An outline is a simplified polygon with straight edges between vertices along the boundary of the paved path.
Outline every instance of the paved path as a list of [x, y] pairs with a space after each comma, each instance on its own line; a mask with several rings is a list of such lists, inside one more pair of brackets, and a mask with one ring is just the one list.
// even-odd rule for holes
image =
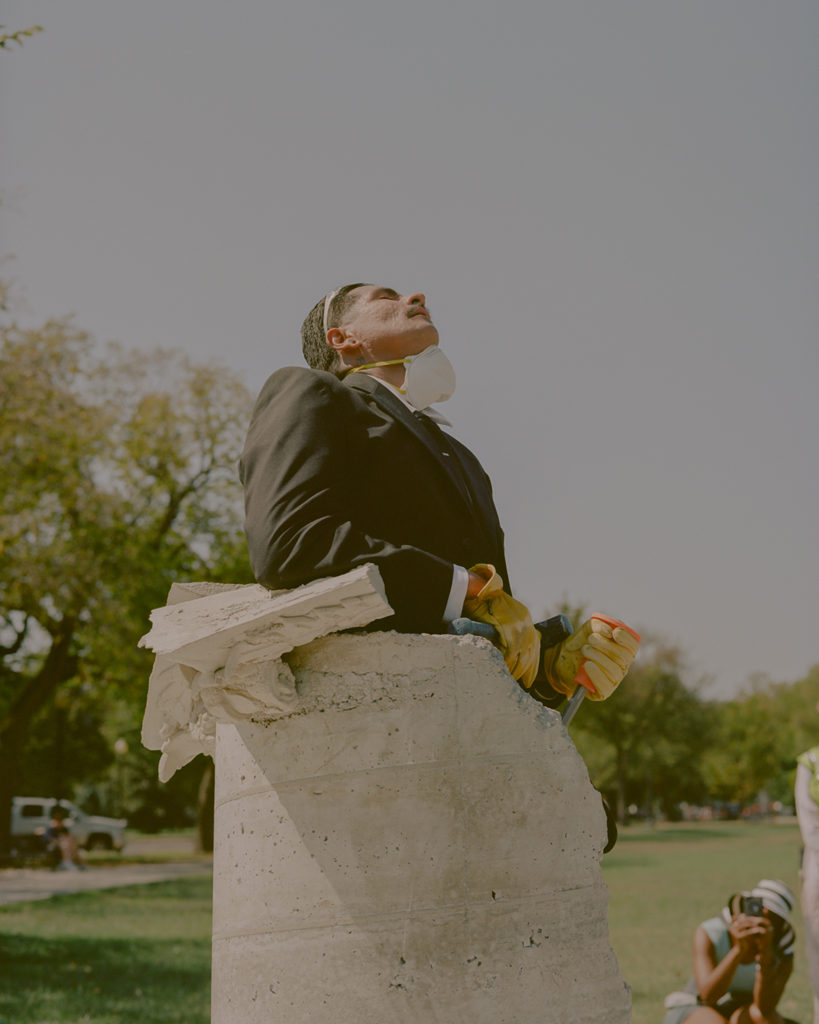
[[[0, 870], [0, 906], [21, 902], [46, 899], [54, 895], [170, 880], [182, 876], [212, 873], [212, 862], [208, 860], [143, 864], [124, 864], [120, 866], [90, 866], [84, 871], [52, 871], [47, 869], [25, 868]], [[130, 839], [126, 848], [129, 853], [193, 852], [193, 840], [174, 836], [145, 837]]]
[[0, 874], [0, 906], [21, 902], [46, 899], [54, 895], [170, 880], [183, 876], [198, 874], [210, 874], [213, 868], [209, 862], [177, 862], [164, 864], [137, 864], [118, 867], [90, 867], [84, 871], [54, 871], [28, 868], [3, 870]]

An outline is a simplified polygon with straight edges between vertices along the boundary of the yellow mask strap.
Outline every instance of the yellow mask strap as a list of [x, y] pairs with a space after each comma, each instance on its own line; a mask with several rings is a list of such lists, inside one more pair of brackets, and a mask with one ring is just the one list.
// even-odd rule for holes
[[[370, 368], [404, 364], [408, 362], [410, 357], [404, 357], [391, 360], [374, 362], [373, 363], [361, 365], [350, 369], [345, 376]], [[404, 388], [397, 388], [398, 392], [405, 393]]]

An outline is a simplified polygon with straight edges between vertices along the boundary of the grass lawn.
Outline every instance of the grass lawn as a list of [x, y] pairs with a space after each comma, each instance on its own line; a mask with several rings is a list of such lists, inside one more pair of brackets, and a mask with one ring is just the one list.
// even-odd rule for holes
[[[194, 877], [163, 883], [68, 896], [0, 908], [0, 1024], [208, 1024], [209, 1014], [211, 905], [211, 879]], [[665, 994], [683, 985], [690, 973], [691, 937], [698, 922], [718, 911], [731, 892], [750, 887], [762, 877], [780, 877], [798, 894], [799, 833], [795, 822], [767, 823], [720, 822], [711, 824], [633, 826], [622, 830], [616, 849], [603, 858], [604, 875], [610, 891], [609, 921], [611, 941], [622, 971], [633, 992], [634, 1024], [661, 1024]], [[797, 908], [794, 923], [797, 933], [796, 968], [779, 1010], [803, 1024], [812, 1022], [812, 1002], [805, 960], [801, 916]]]
[[5, 1024], [161, 1024], [207, 1024], [210, 1018], [211, 878], [193, 877], [174, 881], [63, 896], [0, 908], [0, 1023]]
[[664, 1015], [663, 1000], [668, 993], [683, 986], [691, 972], [691, 940], [697, 924], [720, 911], [730, 894], [751, 887], [762, 877], [783, 879], [797, 896], [797, 907], [793, 922], [797, 935], [795, 968], [778, 1009], [803, 1024], [812, 1024], [812, 1000], [804, 952], [804, 930], [798, 906], [798, 861], [801, 842], [797, 824], [794, 820], [781, 822], [723, 822], [631, 826], [622, 830], [616, 848], [603, 859], [604, 876], [610, 891], [609, 922], [611, 942], [623, 974], [633, 991], [633, 1024], [660, 1024]]

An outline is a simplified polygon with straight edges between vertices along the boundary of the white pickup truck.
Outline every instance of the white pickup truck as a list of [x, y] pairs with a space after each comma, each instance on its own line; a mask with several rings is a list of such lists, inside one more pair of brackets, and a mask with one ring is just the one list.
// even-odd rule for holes
[[64, 822], [79, 846], [89, 850], [97, 849], [121, 851], [125, 844], [126, 820], [86, 814], [70, 801], [51, 798], [14, 797], [12, 802], [11, 823], [12, 841], [29, 848], [39, 841], [49, 824], [53, 808], [59, 804], [69, 815]]

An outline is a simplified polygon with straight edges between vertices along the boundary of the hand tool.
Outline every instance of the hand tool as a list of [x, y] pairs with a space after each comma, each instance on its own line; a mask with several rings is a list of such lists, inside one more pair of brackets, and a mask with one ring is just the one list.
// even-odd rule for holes
[[[573, 627], [568, 617], [562, 613], [535, 624], [535, 628], [540, 634], [542, 648], [555, 646], [572, 634]], [[494, 626], [462, 617], [454, 620], [449, 624], [449, 633], [456, 635], [479, 635], [493, 642], [497, 636]], [[587, 692], [586, 686], [578, 685], [569, 700], [561, 715], [563, 723], [568, 726], [579, 708]]]

